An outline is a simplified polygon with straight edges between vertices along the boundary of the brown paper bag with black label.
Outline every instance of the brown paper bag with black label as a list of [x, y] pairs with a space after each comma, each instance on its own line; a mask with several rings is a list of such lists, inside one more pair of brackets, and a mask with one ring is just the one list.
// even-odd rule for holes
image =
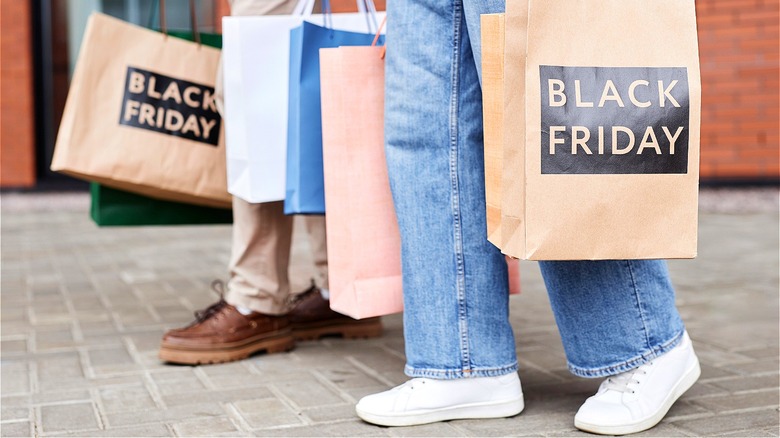
[[[502, 250], [513, 257], [537, 260], [563, 260], [693, 258], [696, 254], [701, 91], [694, 0], [574, 0], [566, 2], [527, 0], [527, 26], [515, 26], [508, 8], [506, 35], [505, 175], [512, 179], [512, 188], [504, 187], [503, 210], [518, 220]], [[525, 33], [528, 41], [525, 59], [509, 49], [509, 42]], [[508, 122], [519, 100], [525, 109], [523, 128]], [[525, 78], [508, 74], [523, 70]], [[524, 130], [521, 140], [516, 135]]]
[[499, 247], [503, 253], [521, 259], [522, 247], [525, 239], [524, 220], [524, 152], [525, 112], [523, 87], [525, 82], [525, 61], [527, 44], [528, 8], [528, 0], [506, 0], [503, 88], [504, 110], [500, 119], [504, 127], [502, 131], [502, 142], [501, 213]]
[[482, 79], [483, 101], [483, 113], [485, 184], [487, 230], [488, 241], [497, 246], [501, 245], [501, 206], [503, 147], [504, 77], [504, 14], [482, 14], [481, 19]]
[[97, 13], [89, 18], [63, 116], [51, 166], [52, 170], [156, 198], [215, 207], [230, 207], [231, 198], [226, 189], [225, 149], [221, 118], [214, 105], [214, 85], [220, 50], [171, 37]]

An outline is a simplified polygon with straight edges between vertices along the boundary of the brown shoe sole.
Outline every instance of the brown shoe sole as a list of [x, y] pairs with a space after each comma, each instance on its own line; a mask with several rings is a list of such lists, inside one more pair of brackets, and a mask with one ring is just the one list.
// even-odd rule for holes
[[362, 320], [344, 319], [293, 324], [293, 336], [296, 341], [317, 340], [325, 336], [340, 336], [346, 339], [371, 338], [381, 336], [383, 329], [380, 318], [376, 317]]
[[179, 364], [191, 365], [224, 363], [244, 359], [257, 352], [264, 351], [268, 354], [289, 351], [293, 349], [295, 345], [294, 339], [289, 332], [269, 338], [261, 338], [242, 345], [208, 349], [189, 349], [178, 346], [161, 345], [159, 352], [159, 357], [162, 361]]

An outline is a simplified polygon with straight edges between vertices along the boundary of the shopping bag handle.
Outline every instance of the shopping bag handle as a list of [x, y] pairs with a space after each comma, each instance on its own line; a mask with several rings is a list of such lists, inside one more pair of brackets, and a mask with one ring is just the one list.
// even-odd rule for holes
[[[375, 29], [378, 29], [377, 22], [377, 11], [373, 0], [356, 0], [356, 3], [359, 13], [364, 14], [369, 34]], [[323, 27], [331, 29], [333, 28], [332, 17], [332, 12], [330, 6], [330, 0], [322, 0], [321, 2], [323, 18]], [[310, 6], [313, 10], [313, 0]], [[300, 2], [305, 0], [300, 0]]]
[[[386, 24], [387, 18], [387, 16], [385, 16], [382, 21], [378, 28], [374, 38], [371, 44], [372, 48], [376, 46], [381, 35], [381, 33]], [[382, 44], [382, 50], [380, 56], [381, 60], [385, 58], [386, 50], [386, 44]]]
[[[190, 21], [191, 27], [193, 34], [194, 40], [196, 44], [201, 45], [201, 40], [200, 35], [198, 30], [196, 5], [195, 4], [195, 0], [189, 0]], [[168, 33], [166, 15], [165, 0], [159, 0], [160, 18], [160, 25], [162, 33], [167, 37]]]
[[373, 40], [371, 44], [372, 47], [377, 45], [379, 39], [381, 35], [381, 31], [382, 31], [386, 23], [387, 19], [387, 17], [385, 16], [377, 30]]
[[302, 16], [309, 17], [313, 12], [315, 0], [299, 0], [296, 5], [292, 13], [293, 16]]
[[381, 32], [380, 28], [377, 24], [377, 11], [373, 0], [362, 0], [364, 1], [357, 0], [358, 5], [358, 9], [362, 12], [361, 4], [363, 4], [368, 13], [366, 15], [366, 19], [369, 32], [371, 31], [372, 27], [371, 25], [373, 24], [373, 28], [377, 29], [377, 33]]

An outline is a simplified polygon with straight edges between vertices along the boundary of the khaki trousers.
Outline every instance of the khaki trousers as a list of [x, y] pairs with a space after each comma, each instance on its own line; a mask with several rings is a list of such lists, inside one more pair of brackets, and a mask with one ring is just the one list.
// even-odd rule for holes
[[[225, 300], [232, 305], [245, 307], [261, 313], [276, 315], [289, 312], [288, 302], [292, 292], [289, 273], [293, 226], [293, 217], [284, 215], [283, 210], [283, 201], [255, 204], [249, 203], [239, 198], [233, 197], [233, 213], [234, 217], [231, 260], [229, 268], [230, 274]], [[320, 287], [328, 289], [327, 252], [325, 230], [325, 218], [321, 216], [305, 216], [303, 231], [307, 233], [315, 271], [313, 280]]]
[[[284, 215], [282, 201], [257, 204], [252, 204], [234, 196], [233, 201], [233, 219], [232, 252], [229, 269], [230, 274], [225, 299], [231, 305], [242, 306], [261, 313], [275, 315], [288, 313], [291, 293], [289, 268], [292, 242], [293, 217]], [[325, 231], [325, 220], [323, 216], [306, 216], [304, 221], [315, 269], [314, 280], [319, 287], [328, 289], [327, 258]], [[237, 16], [250, 15], [281, 14], [290, 13], [296, 4], [296, 0], [231, 0], [231, 15]], [[216, 90], [218, 109], [222, 110], [222, 63], [220, 62]]]

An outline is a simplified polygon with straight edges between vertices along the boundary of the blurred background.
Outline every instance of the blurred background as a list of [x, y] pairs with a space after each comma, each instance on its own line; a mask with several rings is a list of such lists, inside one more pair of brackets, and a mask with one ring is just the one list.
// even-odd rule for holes
[[[780, 160], [778, 156], [779, 84], [779, 0], [698, 0], [697, 5], [703, 89], [701, 160], [701, 178], [704, 185], [777, 185], [780, 180]], [[52, 173], [49, 169], [57, 131], [87, 18], [95, 10], [147, 27], [157, 27], [157, 0], [0, 0], [2, 63], [0, 82], [2, 100], [0, 188], [55, 190], [71, 188], [86, 189], [86, 184]], [[200, 31], [220, 33], [221, 16], [229, 14], [228, 0], [196, 0]], [[167, 5], [170, 28], [188, 29], [188, 2], [184, 0], [168, 0]], [[334, 11], [354, 10], [355, 6], [352, 0], [334, 0]], [[376, 5], [384, 10], [384, 0]]]
[[[777, 185], [780, 178], [780, 166], [778, 154], [779, 87], [778, 30], [780, 2], [776, 0], [697, 0], [703, 93], [701, 160], [701, 177], [704, 184], [729, 185], [744, 184]], [[2, 98], [2, 128], [0, 138], [0, 188], [77, 189], [87, 185], [47, 170], [52, 156], [58, 126], [87, 18], [94, 11], [99, 11], [142, 26], [157, 26], [156, 0], [0, 0], [2, 63], [0, 83]], [[220, 32], [221, 17], [229, 13], [228, 0], [196, 0], [198, 17], [202, 32]], [[167, 4], [170, 28], [188, 29], [188, 2], [184, 0], [169, 0]], [[354, 10], [354, 2], [349, 0], [332, 1], [334, 10]], [[377, 6], [384, 9], [383, 0]]]

